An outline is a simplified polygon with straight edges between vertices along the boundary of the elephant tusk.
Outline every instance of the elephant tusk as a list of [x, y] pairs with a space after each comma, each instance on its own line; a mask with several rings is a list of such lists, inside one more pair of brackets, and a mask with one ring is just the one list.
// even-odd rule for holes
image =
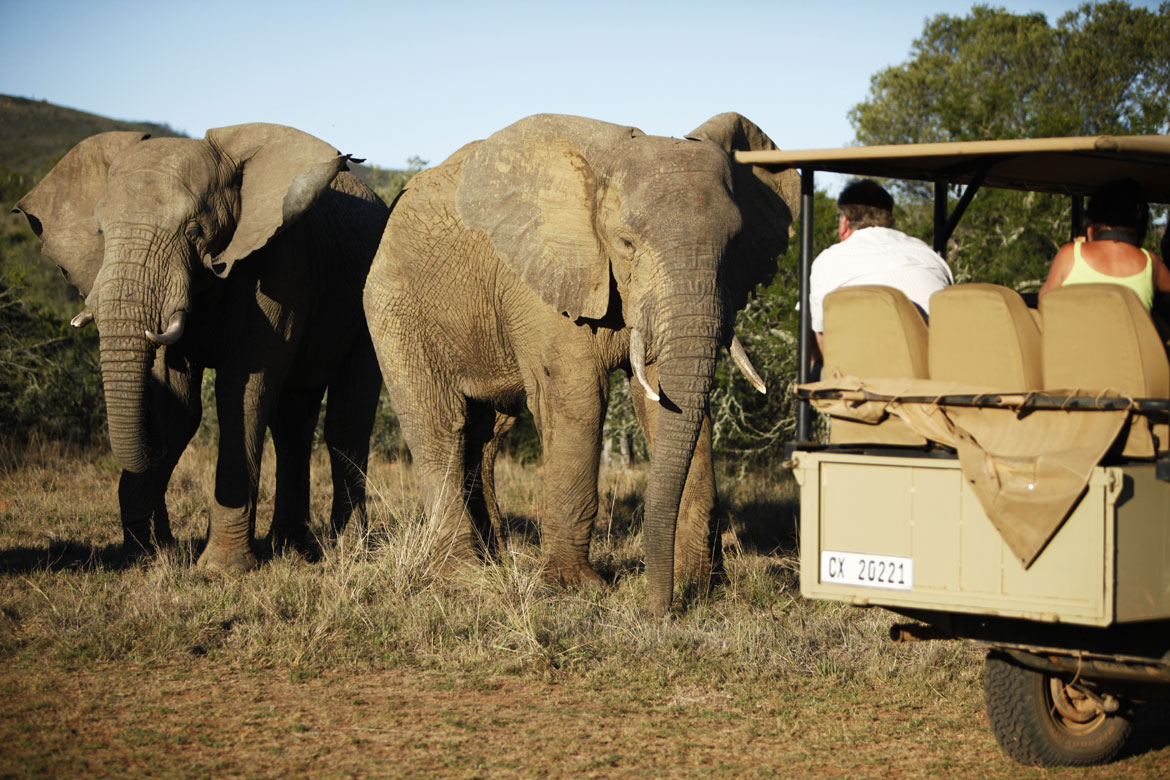
[[740, 371], [760, 394], [766, 394], [766, 386], [752, 364], [737, 336], [733, 335], [729, 350], [735, 364]]
[[84, 309], [69, 321], [73, 328], [82, 328], [94, 321], [94, 316], [88, 309]]
[[632, 328], [630, 342], [630, 361], [635, 377], [644, 389], [647, 399], [653, 402], [659, 402], [660, 396], [650, 386], [645, 374], [645, 347], [643, 339], [639, 331]]
[[152, 331], [145, 331], [146, 337], [151, 341], [157, 344], [164, 345], [173, 345], [181, 338], [185, 329], [186, 313], [184, 310], [179, 310], [173, 314], [164, 332], [160, 334]]

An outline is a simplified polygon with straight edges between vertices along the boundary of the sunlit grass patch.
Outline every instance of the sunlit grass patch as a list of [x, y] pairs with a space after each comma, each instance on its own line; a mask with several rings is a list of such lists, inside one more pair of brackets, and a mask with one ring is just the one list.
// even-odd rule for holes
[[[169, 499], [179, 550], [123, 568], [110, 553], [120, 539], [116, 503], [117, 472], [103, 455], [38, 457], [0, 474], [3, 571], [0, 575], [0, 654], [12, 658], [49, 658], [63, 664], [114, 661], [155, 664], [178, 658], [202, 658], [238, 667], [283, 669], [296, 674], [316, 674], [328, 669], [408, 666], [485, 677], [503, 674], [671, 689], [681, 685], [814, 680], [921, 686], [925, 690], [972, 684], [978, 671], [975, 655], [958, 644], [893, 645], [887, 638], [890, 613], [801, 599], [798, 566], [793, 535], [795, 487], [784, 474], [720, 474], [720, 486], [729, 517], [724, 571], [707, 594], [695, 594], [671, 620], [649, 619], [642, 610], [646, 587], [641, 568], [640, 500], [645, 467], [604, 471], [592, 559], [613, 581], [608, 588], [576, 591], [554, 587], [542, 578], [539, 540], [540, 468], [502, 461], [496, 482], [508, 529], [497, 556], [486, 562], [444, 567], [431, 526], [425, 523], [409, 463], [377, 461], [370, 467], [370, 513], [365, 527], [350, 527], [316, 565], [284, 553], [242, 578], [206, 574], [194, 566], [204, 531], [214, 452], [207, 446], [191, 448], [176, 470]], [[313, 513], [322, 531], [328, 512], [328, 466], [320, 455], [314, 462]], [[259, 515], [271, 513], [271, 474], [265, 474]]]

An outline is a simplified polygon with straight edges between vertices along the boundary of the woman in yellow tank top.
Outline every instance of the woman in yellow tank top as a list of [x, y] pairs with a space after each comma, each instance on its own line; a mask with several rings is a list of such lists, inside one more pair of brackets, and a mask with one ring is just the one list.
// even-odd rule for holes
[[1069, 284], [1106, 283], [1118, 284], [1133, 289], [1148, 310], [1152, 307], [1155, 292], [1170, 292], [1170, 271], [1159, 257], [1141, 248], [1148, 224], [1148, 206], [1139, 186], [1131, 180], [1120, 180], [1103, 185], [1092, 194], [1087, 211], [1089, 223], [1085, 240], [1078, 239], [1063, 246], [1055, 256], [1047, 279], [1039, 293], [1041, 298], [1050, 290]]

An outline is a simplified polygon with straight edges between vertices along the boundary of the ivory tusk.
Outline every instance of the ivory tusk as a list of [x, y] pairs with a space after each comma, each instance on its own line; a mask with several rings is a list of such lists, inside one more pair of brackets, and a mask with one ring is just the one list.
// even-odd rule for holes
[[173, 314], [164, 332], [160, 334], [152, 331], [145, 331], [146, 337], [151, 341], [157, 344], [164, 345], [172, 345], [178, 341], [182, 336], [185, 329], [186, 311], [180, 310]]
[[645, 347], [643, 339], [639, 331], [632, 329], [630, 340], [630, 361], [635, 377], [644, 389], [647, 399], [653, 402], [659, 402], [660, 396], [650, 386], [645, 374]]
[[88, 309], [84, 309], [69, 321], [73, 328], [82, 328], [94, 321], [94, 316]]
[[766, 385], [758, 374], [751, 362], [737, 336], [733, 335], [729, 350], [735, 364], [740, 371], [760, 394], [766, 394]]

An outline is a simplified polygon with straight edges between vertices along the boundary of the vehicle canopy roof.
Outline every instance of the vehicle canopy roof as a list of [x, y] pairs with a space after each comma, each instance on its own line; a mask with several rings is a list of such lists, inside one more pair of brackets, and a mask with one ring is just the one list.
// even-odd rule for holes
[[1151, 203], [1170, 203], [1170, 135], [1124, 136], [1097, 136], [889, 145], [803, 150], [748, 151], [735, 153], [738, 161], [780, 170], [790, 168], [877, 177], [976, 185], [1074, 195], [1087, 195], [1104, 182], [1129, 177], [1142, 184]]
[[[934, 182], [934, 249], [945, 258], [947, 241], [975, 194], [984, 186], [1071, 195], [1073, 235], [1081, 220], [1083, 197], [1108, 181], [1128, 177], [1141, 184], [1150, 203], [1170, 205], [1170, 135], [1122, 136], [1095, 136], [887, 145], [804, 150], [736, 151], [736, 161], [778, 170], [794, 168], [801, 170], [800, 310], [798, 383], [809, 382], [811, 329], [808, 317], [808, 281], [811, 269], [813, 177], [815, 171], [929, 182]], [[797, 441], [808, 441], [811, 428], [810, 409], [804, 400], [797, 409]], [[948, 205], [947, 187], [954, 184], [967, 185], [952, 211]]]

